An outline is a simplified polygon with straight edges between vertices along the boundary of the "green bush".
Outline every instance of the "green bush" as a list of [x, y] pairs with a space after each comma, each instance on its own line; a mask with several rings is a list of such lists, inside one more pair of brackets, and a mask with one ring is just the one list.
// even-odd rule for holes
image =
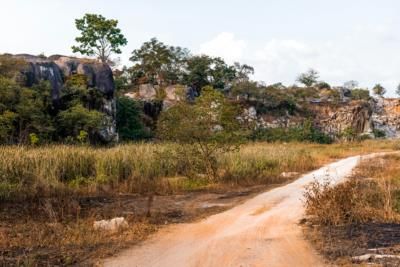
[[145, 139], [151, 137], [150, 132], [146, 130], [142, 121], [143, 113], [142, 115], [142, 110], [138, 102], [133, 100], [126, 97], [119, 97], [117, 100], [117, 127], [120, 139], [124, 141]]
[[370, 98], [370, 94], [369, 90], [365, 89], [355, 89], [351, 90], [351, 95], [352, 99], [357, 100], [369, 100]]
[[374, 129], [373, 132], [375, 138], [382, 138], [386, 137], [386, 133], [382, 130], [378, 129]]
[[327, 144], [332, 143], [333, 140], [327, 135], [323, 133], [314, 127], [313, 126], [311, 121], [307, 120], [301, 125], [297, 127], [281, 128], [275, 128], [259, 129], [255, 131], [251, 137], [253, 140], [257, 140], [271, 142], [278, 142], [276, 141], [285, 142], [294, 142], [292, 141], [301, 142], [313, 142], [323, 144]]

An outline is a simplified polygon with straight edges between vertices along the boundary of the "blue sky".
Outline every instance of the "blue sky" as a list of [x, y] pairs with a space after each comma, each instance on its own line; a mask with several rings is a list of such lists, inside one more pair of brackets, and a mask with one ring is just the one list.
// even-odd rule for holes
[[204, 53], [222, 57], [229, 62], [238, 61], [252, 65], [256, 70], [254, 78], [269, 83], [281, 81], [288, 85], [294, 83], [297, 75], [311, 67], [319, 71], [322, 79], [337, 86], [350, 79], [359, 81], [361, 86], [371, 87], [376, 83], [383, 83], [391, 96], [400, 80], [400, 1], [388, 0], [338, 0], [334, 1], [320, 0], [250, 0], [246, 1], [230, 0], [204, 0], [200, 1], [158, 0], [137, 1], [119, 0], [107, 1], [79, 0], [16, 0], [8, 1], [2, 0], [0, 12], [0, 53], [62, 54], [71, 55], [71, 46], [77, 33], [74, 26], [74, 19], [80, 17], [85, 13], [99, 13], [109, 18], [118, 19], [122, 30], [129, 42], [120, 56], [122, 64], [126, 64], [131, 51], [152, 37], [156, 37], [165, 43], [189, 48], [194, 53]]

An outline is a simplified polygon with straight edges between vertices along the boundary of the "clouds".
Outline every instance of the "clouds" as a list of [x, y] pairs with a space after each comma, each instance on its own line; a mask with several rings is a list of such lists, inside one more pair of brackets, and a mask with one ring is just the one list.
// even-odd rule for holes
[[230, 63], [237, 61], [252, 65], [255, 69], [255, 79], [264, 81], [268, 83], [282, 82], [289, 85], [294, 83], [298, 74], [310, 68], [314, 68], [320, 72], [321, 79], [335, 85], [340, 85], [349, 80], [358, 80], [361, 86], [372, 88], [376, 83], [381, 83], [388, 89], [389, 95], [393, 95], [396, 87], [400, 80], [400, 55], [396, 52], [400, 42], [394, 34], [391, 28], [386, 25], [378, 25], [370, 28], [362, 27], [355, 27], [352, 33], [345, 35], [338, 39], [326, 40], [313, 40], [281, 39], [273, 38], [265, 42], [257, 40], [242, 40], [233, 33], [223, 32], [201, 45], [198, 52], [215, 56], [220, 56]]
[[243, 59], [245, 49], [247, 48], [247, 44], [244, 40], [236, 39], [234, 33], [222, 32], [210, 41], [206, 42], [200, 46], [199, 53], [201, 54], [205, 54], [216, 57], [220, 57], [224, 58], [227, 62], [231, 64], [236, 61]]

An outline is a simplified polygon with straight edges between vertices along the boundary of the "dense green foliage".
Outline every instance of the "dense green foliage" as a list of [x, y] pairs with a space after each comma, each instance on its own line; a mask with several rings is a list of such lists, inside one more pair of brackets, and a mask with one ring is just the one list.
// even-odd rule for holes
[[120, 140], [123, 141], [138, 140], [148, 138], [151, 136], [148, 130], [146, 130], [141, 119], [142, 119], [142, 108], [139, 103], [129, 98], [125, 97], [119, 97], [117, 100], [117, 127], [119, 135]]

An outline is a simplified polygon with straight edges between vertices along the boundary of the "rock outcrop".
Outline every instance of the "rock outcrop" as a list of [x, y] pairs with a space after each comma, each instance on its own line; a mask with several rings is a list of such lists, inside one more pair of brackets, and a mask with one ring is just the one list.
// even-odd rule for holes
[[385, 133], [386, 137], [391, 138], [400, 138], [400, 99], [392, 99], [378, 98], [371, 101], [371, 105], [373, 109], [372, 121], [375, 129], [379, 130]]
[[104, 127], [100, 130], [99, 135], [103, 142], [109, 142], [116, 141], [118, 138], [116, 127], [116, 102], [114, 98], [114, 94], [115, 88], [112, 70], [108, 65], [100, 63], [94, 60], [86, 59], [82, 59], [57, 55], [49, 57], [34, 56], [25, 54], [9, 55], [15, 58], [24, 60], [27, 64], [21, 71], [25, 78], [25, 86], [29, 87], [42, 81], [48, 81], [51, 86], [51, 90], [52, 98], [55, 103], [59, 101], [64, 84], [67, 78], [75, 74], [81, 74], [87, 77], [87, 86], [99, 90], [103, 96], [103, 105], [100, 111], [105, 114]]
[[135, 91], [131, 92], [125, 93], [125, 96], [143, 103], [144, 113], [151, 118], [156, 119], [162, 110], [166, 110], [174, 105], [179, 101], [186, 100], [193, 101], [197, 95], [195, 91], [191, 88], [186, 86], [180, 85], [171, 85], [163, 88], [149, 84], [141, 84]]
[[370, 103], [363, 101], [352, 101], [347, 103], [335, 104], [322, 103], [310, 105], [315, 117], [314, 120], [316, 126], [323, 132], [333, 137], [340, 135], [345, 129], [351, 128], [357, 134], [372, 134], [373, 129], [372, 116], [373, 111]]
[[274, 116], [270, 114], [258, 114], [255, 107], [251, 106], [244, 109], [242, 116], [238, 119], [246, 124], [253, 123], [254, 127], [259, 128], [287, 128], [300, 126], [311, 114], [314, 126], [326, 134], [334, 138], [338, 137], [342, 133], [347, 129], [351, 128], [358, 135], [372, 135], [374, 127], [373, 116], [373, 108], [370, 102], [362, 101], [350, 101], [345, 103], [338, 103], [334, 104], [329, 102], [310, 102], [308, 108], [311, 113], [307, 115], [295, 114], [291, 115], [287, 113], [284, 115]]

